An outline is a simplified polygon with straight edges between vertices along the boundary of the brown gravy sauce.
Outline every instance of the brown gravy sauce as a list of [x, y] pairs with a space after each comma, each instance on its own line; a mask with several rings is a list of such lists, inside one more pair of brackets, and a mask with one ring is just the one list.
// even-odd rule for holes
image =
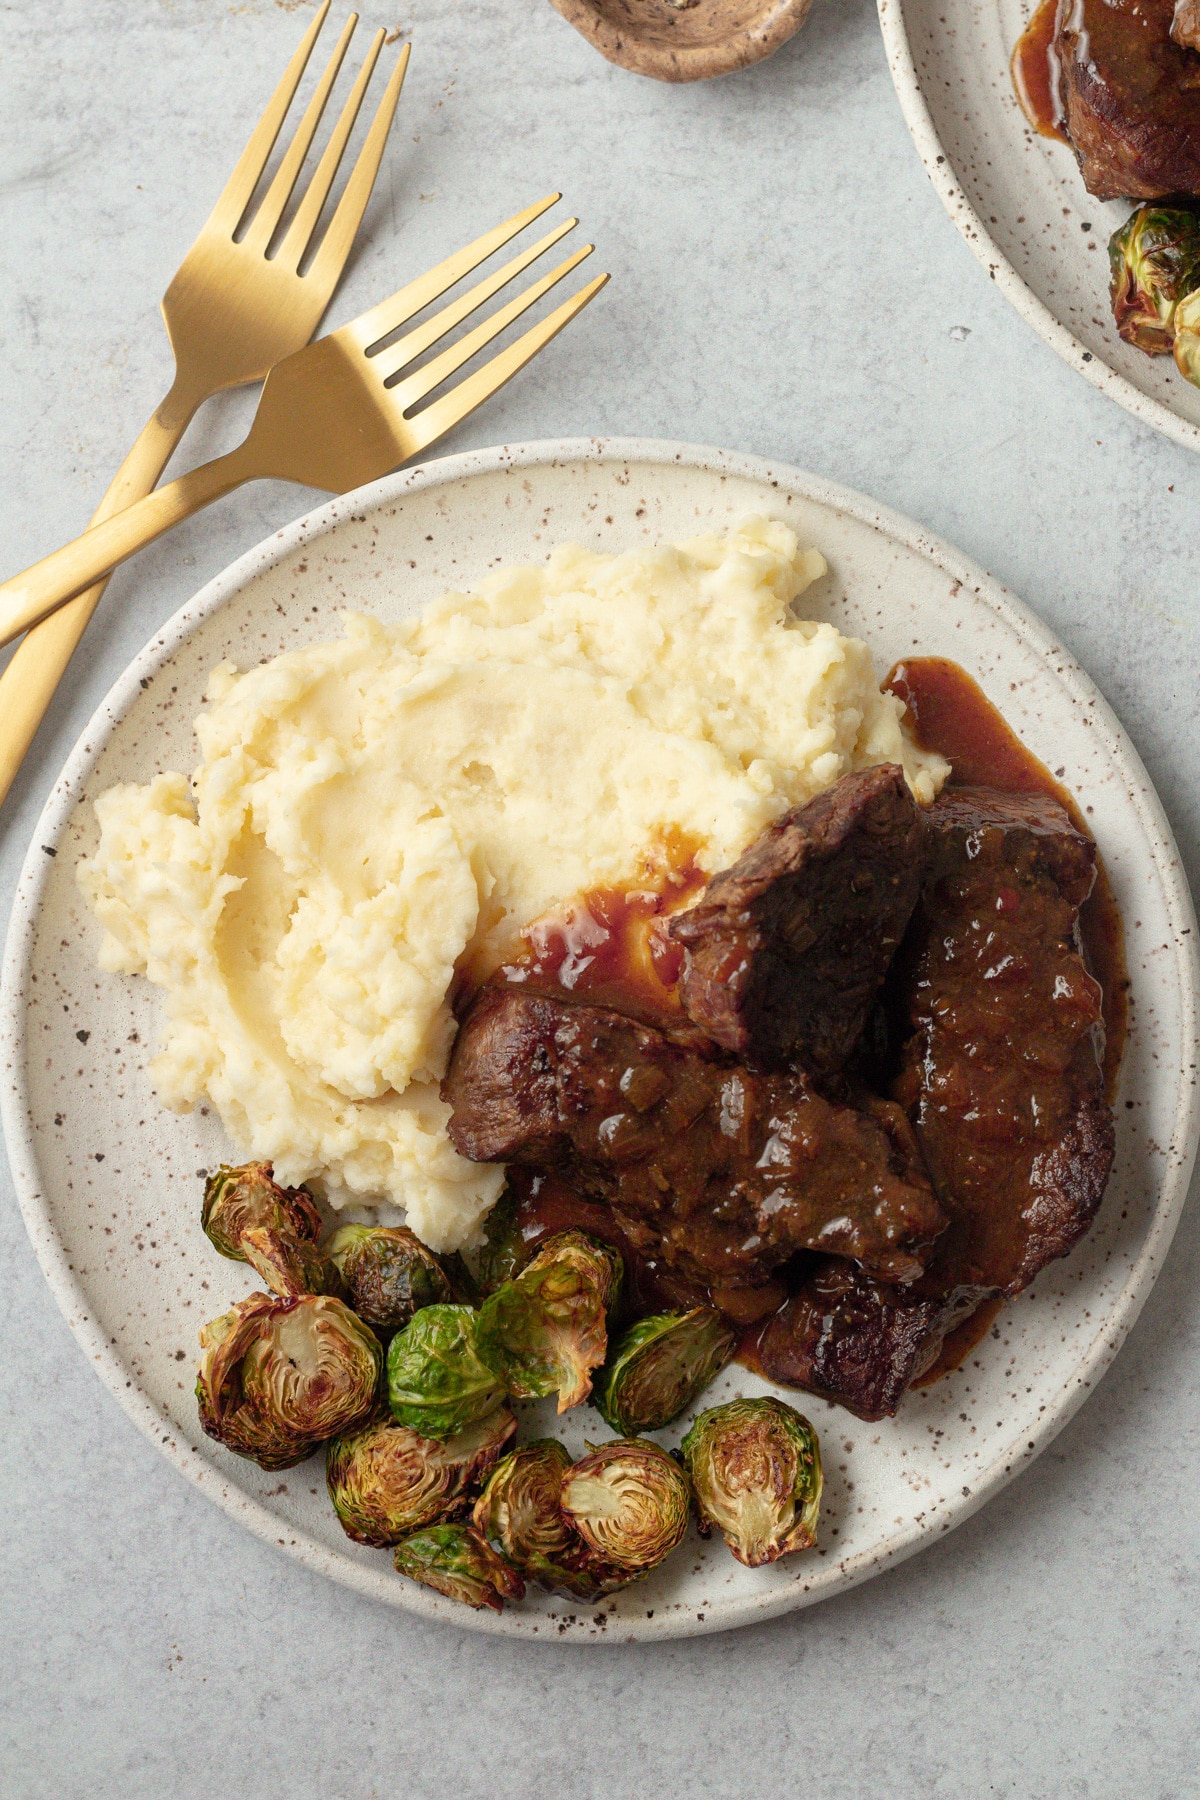
[[1061, 98], [1059, 58], [1053, 44], [1055, 31], [1058, 0], [1042, 0], [1014, 48], [1010, 65], [1013, 87], [1025, 118], [1038, 134], [1069, 144]]
[[[677, 1012], [682, 953], [664, 934], [664, 919], [692, 901], [707, 881], [695, 861], [695, 846], [678, 838], [663, 843], [635, 887], [594, 889], [528, 929], [523, 950], [503, 970], [509, 980], [544, 979], [603, 1003], [606, 996], [648, 1014]], [[1060, 780], [1026, 748], [971, 676], [952, 660], [924, 657], [898, 662], [883, 684], [905, 703], [908, 725], [920, 746], [945, 756], [953, 764], [952, 783], [988, 785], [1008, 791], [1049, 793], [1066, 808], [1078, 828], [1092, 835], [1076, 801]], [[736, 1360], [759, 1373], [757, 1347], [764, 1320], [785, 1301], [787, 1270], [763, 1288], [710, 1294], [689, 1290], [633, 1250], [605, 1204], [581, 1198], [562, 1179], [513, 1168], [508, 1173], [518, 1199], [518, 1228], [527, 1244], [572, 1227], [592, 1233], [622, 1250], [640, 1309], [656, 1310], [715, 1302], [743, 1329]], [[1102, 862], [1098, 858], [1096, 886], [1081, 915], [1080, 928], [1085, 957], [1104, 990], [1105, 1075], [1111, 1101], [1125, 1036], [1128, 991], [1120, 916]], [[987, 1302], [948, 1335], [938, 1359], [915, 1385], [923, 1387], [960, 1366], [991, 1328], [1003, 1302]]]

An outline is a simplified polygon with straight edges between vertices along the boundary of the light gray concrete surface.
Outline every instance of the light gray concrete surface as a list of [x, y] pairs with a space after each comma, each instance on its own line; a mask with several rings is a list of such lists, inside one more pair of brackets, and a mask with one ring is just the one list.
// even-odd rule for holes
[[[87, 1370], [35, 1264], [4, 1172], [0, 1234], [0, 1793], [8, 1800], [190, 1800], [190, 1796], [626, 1800], [636, 1797], [1159, 1800], [1198, 1795], [1200, 1236], [1194, 1207], [1132, 1338], [1094, 1397], [1037, 1464], [979, 1516], [911, 1562], [836, 1601], [751, 1631], [645, 1649], [540, 1650], [422, 1626], [311, 1577], [243, 1533], [173, 1476]], [[1003, 303], [942, 211], [911, 148], [888, 78], [871, 0], [819, 0], [803, 33], [769, 64], [709, 86], [672, 90], [610, 68], [541, 0], [366, 0], [365, 21], [411, 31], [415, 53], [401, 119], [364, 243], [331, 316], [340, 321], [537, 194], [561, 186], [615, 278], [585, 319], [445, 447], [598, 432], [688, 438], [786, 459], [865, 490], [954, 540], [1036, 606], [1101, 684], [1150, 765], [1194, 876], [1200, 832], [1199, 458], [1140, 428], [1059, 362]], [[15, 571], [80, 529], [170, 373], [155, 305], [300, 32], [309, 7], [290, 0], [8, 0], [0, 6], [0, 373], [0, 565]], [[155, 625], [244, 548], [311, 503], [296, 489], [260, 485], [184, 528], [119, 575], [1, 820], [0, 876], [6, 903], [46, 791], [91, 709]], [[232, 444], [246, 407], [239, 397], [210, 407], [183, 448], [188, 461]]]

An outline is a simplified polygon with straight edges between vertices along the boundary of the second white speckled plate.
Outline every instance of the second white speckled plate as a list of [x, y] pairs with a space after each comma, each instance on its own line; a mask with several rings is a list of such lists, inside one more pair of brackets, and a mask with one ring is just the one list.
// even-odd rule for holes
[[[233, 1516], [307, 1565], [383, 1602], [474, 1629], [544, 1640], [650, 1639], [719, 1630], [803, 1606], [865, 1578], [952, 1528], [1025, 1467], [1083, 1400], [1121, 1344], [1160, 1267], [1186, 1193], [1197, 1138], [1197, 1091], [1189, 1060], [1196, 1038], [1198, 978], [1194, 914], [1167, 823], [1136, 753], [1090, 681], [1020, 603], [957, 553], [869, 500], [794, 470], [719, 451], [636, 441], [572, 441], [476, 452], [400, 474], [322, 507], [249, 552], [180, 611], [119, 679], [71, 756], [34, 836], [13, 908], [0, 1005], [3, 1127], [29, 1232], [57, 1300], [100, 1378], [167, 1458]], [[225, 656], [243, 665], [337, 631], [336, 612], [348, 604], [396, 619], [499, 561], [535, 561], [565, 538], [610, 551], [726, 525], [751, 510], [783, 518], [827, 555], [831, 574], [804, 595], [803, 609], [867, 640], [880, 671], [912, 651], [952, 656], [974, 673], [1031, 749], [1064, 775], [1091, 819], [1128, 925], [1133, 1017], [1121, 1082], [1117, 1168], [1094, 1231], [1008, 1308], [965, 1370], [907, 1398], [897, 1419], [871, 1427], [816, 1399], [803, 1402], [822, 1436], [827, 1477], [819, 1550], [755, 1571], [739, 1566], [720, 1541], [694, 1538], [651, 1578], [586, 1610], [538, 1592], [499, 1615], [476, 1613], [397, 1577], [386, 1553], [356, 1547], [343, 1535], [326, 1497], [320, 1459], [275, 1475], [222, 1451], [200, 1432], [193, 1393], [197, 1329], [253, 1284], [249, 1272], [218, 1258], [199, 1231], [200, 1173], [231, 1155], [218, 1123], [202, 1109], [183, 1118], [162, 1111], [145, 1071], [160, 1019], [161, 995], [144, 982], [97, 972], [98, 930], [74, 888], [74, 864], [96, 841], [91, 801], [110, 784], [194, 765], [193, 722], [209, 670]], [[605, 1430], [588, 1406], [559, 1422], [572, 1452]], [[734, 1365], [709, 1392], [710, 1401], [764, 1386]], [[551, 1418], [524, 1407], [526, 1427], [551, 1428]]]
[[1013, 92], [1009, 71], [1010, 54], [1033, 10], [1035, 0], [877, 0], [890, 70], [908, 126], [934, 187], [971, 248], [1009, 301], [1058, 354], [1132, 414], [1189, 448], [1200, 449], [1200, 391], [1180, 376], [1171, 357], [1151, 358], [1119, 339], [1109, 306], [1107, 242], [1113, 230], [1127, 218], [1133, 203], [1096, 201], [1086, 190], [1071, 148], [1035, 133], [1026, 122]]

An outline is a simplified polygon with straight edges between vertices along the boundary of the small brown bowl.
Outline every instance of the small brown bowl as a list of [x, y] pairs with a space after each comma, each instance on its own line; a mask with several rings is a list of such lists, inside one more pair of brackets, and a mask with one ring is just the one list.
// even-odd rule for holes
[[666, 81], [681, 82], [707, 79], [739, 69], [769, 56], [801, 27], [813, 0], [551, 0], [556, 9], [609, 60], [632, 71]]

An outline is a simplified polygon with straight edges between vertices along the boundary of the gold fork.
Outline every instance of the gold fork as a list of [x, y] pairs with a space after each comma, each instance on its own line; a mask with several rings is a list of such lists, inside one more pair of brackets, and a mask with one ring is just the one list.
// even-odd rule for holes
[[67, 598], [185, 518], [251, 479], [272, 477], [341, 492], [378, 478], [428, 447], [510, 379], [581, 310], [609, 279], [601, 274], [491, 360], [420, 411], [414, 409], [593, 252], [587, 244], [422, 367], [400, 380], [401, 373], [517, 276], [578, 223], [571, 218], [396, 342], [384, 347], [384, 341], [558, 201], [556, 193], [521, 212], [347, 325], [277, 363], [268, 374], [250, 432], [241, 445], [140, 499], [0, 587], [0, 643], [6, 643]]
[[[235, 240], [329, 11], [330, 0], [323, 0], [212, 212], [167, 290], [161, 306], [177, 367], [171, 389], [136, 441], [93, 517], [97, 524], [153, 490], [195, 412], [205, 400], [223, 389], [261, 380], [272, 365], [308, 343], [336, 288], [376, 178], [408, 64], [409, 46], [402, 49], [359, 156], [310, 265], [302, 276], [298, 267], [308, 250], [379, 58], [385, 32], [377, 31], [324, 152], [274, 257], [266, 254], [297, 182], [358, 20], [351, 14], [273, 178], [240, 240]], [[0, 803], [6, 794], [106, 584], [98, 581], [30, 633], [0, 678]]]

